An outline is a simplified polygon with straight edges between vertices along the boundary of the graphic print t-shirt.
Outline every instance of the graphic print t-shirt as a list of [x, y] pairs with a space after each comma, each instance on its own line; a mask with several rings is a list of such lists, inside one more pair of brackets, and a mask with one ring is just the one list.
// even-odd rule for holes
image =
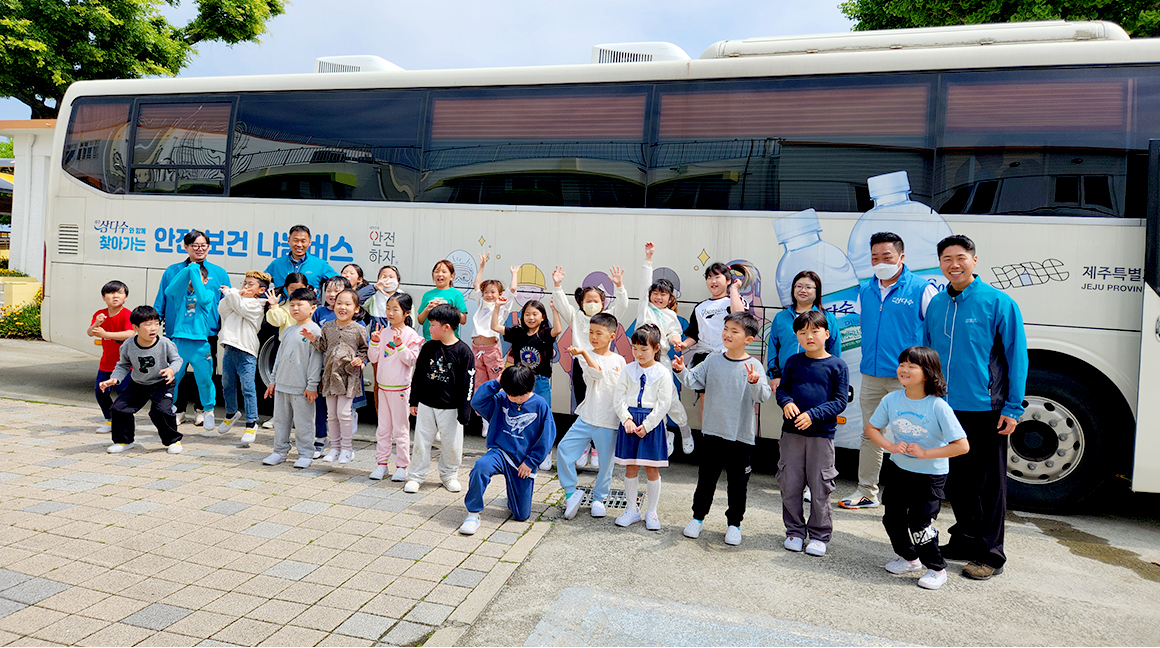
[[731, 298], [727, 295], [721, 298], [703, 300], [694, 309], [694, 316], [690, 319], [689, 324], [685, 331], [685, 336], [698, 341], [691, 350], [691, 354], [706, 353], [724, 350], [722, 339], [725, 318], [730, 313]]
[[555, 338], [551, 334], [549, 330], [542, 325], [535, 335], [529, 335], [524, 327], [506, 327], [503, 339], [511, 345], [511, 355], [516, 362], [525, 364], [533, 368], [538, 376], [551, 377], [551, 363], [553, 358]]
[[[942, 447], [958, 439], [965, 438], [965, 432], [950, 406], [943, 399], [933, 396], [927, 396], [919, 400], [913, 400], [906, 397], [904, 390], [890, 392], [883, 400], [868, 423], [882, 431], [887, 438], [895, 442], [915, 443], [927, 450]], [[946, 475], [949, 471], [949, 458], [919, 459], [912, 456], [891, 453], [890, 458], [898, 467], [914, 473], [934, 475]], [[885, 430], [888, 423], [891, 429], [889, 434]]]

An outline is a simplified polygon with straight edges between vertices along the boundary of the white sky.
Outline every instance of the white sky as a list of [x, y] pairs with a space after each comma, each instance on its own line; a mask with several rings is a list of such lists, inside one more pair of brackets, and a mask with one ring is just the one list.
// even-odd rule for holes
[[[262, 43], [229, 47], [216, 43], [199, 45], [199, 54], [180, 75], [184, 77], [310, 72], [317, 56], [372, 53], [408, 69], [464, 68], [588, 63], [593, 44], [638, 41], [665, 41], [675, 43], [694, 58], [715, 41], [762, 36], [799, 35], [848, 31], [852, 23], [838, 11], [839, 0], [693, 0], [645, 1], [491, 0], [485, 2], [438, 0], [399, 2], [395, 0], [294, 0], [285, 14], [271, 21]], [[30, 110], [14, 99], [0, 99], [0, 119], [28, 119]], [[166, 10], [174, 24], [183, 24], [197, 12], [193, 0], [184, 0], [178, 8]]]

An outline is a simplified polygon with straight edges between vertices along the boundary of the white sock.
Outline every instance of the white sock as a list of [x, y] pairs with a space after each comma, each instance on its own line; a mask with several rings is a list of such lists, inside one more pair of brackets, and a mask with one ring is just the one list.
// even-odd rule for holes
[[686, 440], [691, 438], [691, 428], [687, 425], [683, 425], [685, 426], [680, 426], [680, 432], [682, 439]]
[[661, 480], [659, 476], [656, 480], [647, 480], [646, 482], [647, 513], [656, 515], [657, 507], [659, 500], [659, 495], [661, 487]]
[[638, 477], [629, 478], [625, 477], [626, 512], [638, 511], [638, 506], [637, 501], [639, 488], [638, 485]]

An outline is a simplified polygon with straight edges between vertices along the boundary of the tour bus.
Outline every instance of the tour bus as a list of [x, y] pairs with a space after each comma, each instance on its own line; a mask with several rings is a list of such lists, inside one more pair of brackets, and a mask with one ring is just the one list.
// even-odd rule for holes
[[[708, 294], [702, 274], [711, 263], [727, 263], [742, 280], [743, 298], [765, 327], [786, 301], [794, 273], [811, 268], [823, 276], [824, 305], [841, 318], [841, 347], [856, 387], [860, 342], [855, 293], [869, 278], [868, 235], [888, 228], [904, 236], [908, 267], [942, 287], [934, 245], [951, 232], [969, 235], [978, 245], [977, 277], [1015, 298], [1024, 317], [1031, 364], [1023, 417], [1009, 443], [1011, 499], [1024, 507], [1068, 509], [1111, 478], [1127, 478], [1137, 491], [1160, 492], [1160, 428], [1156, 423], [1160, 370], [1157, 199], [1160, 152], [1160, 40], [1132, 40], [1114, 23], [1063, 21], [722, 41], [693, 61], [671, 45], [643, 44], [601, 48], [591, 64], [474, 70], [374, 71], [267, 76], [96, 81], [72, 84], [61, 103], [49, 191], [43, 332], [46, 339], [96, 354], [84, 315], [100, 307], [100, 285], [115, 278], [130, 285], [130, 305], [153, 302], [164, 267], [185, 258], [181, 236], [192, 228], [208, 232], [211, 260], [236, 277], [287, 253], [287, 230], [300, 222], [313, 231], [311, 252], [336, 268], [355, 261], [373, 278], [382, 264], [399, 267], [405, 289], [417, 295], [431, 287], [431, 266], [447, 257], [456, 266], [455, 286], [470, 287], [482, 252], [492, 255], [484, 274], [506, 281], [516, 268], [519, 302], [551, 298], [553, 268], [565, 269], [564, 290], [597, 283], [613, 296], [610, 267], [621, 266], [632, 305], [622, 327], [630, 332], [644, 280], [640, 275], [645, 241], [656, 242], [655, 275], [675, 281], [682, 319]], [[570, 356], [558, 352], [553, 378], [554, 410], [571, 412]], [[862, 422], [854, 393], [836, 439], [840, 447], [857, 448]], [[771, 399], [758, 413], [762, 438], [778, 438], [782, 417]], [[265, 340], [260, 375], [266, 379], [276, 340]], [[682, 396], [696, 421], [694, 393]], [[764, 355], [764, 329], [751, 350]]]

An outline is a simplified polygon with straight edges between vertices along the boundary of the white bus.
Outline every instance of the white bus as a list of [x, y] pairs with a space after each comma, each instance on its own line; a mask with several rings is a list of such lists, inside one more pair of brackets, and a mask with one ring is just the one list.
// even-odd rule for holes
[[[807, 262], [825, 263], [826, 304], [844, 315], [842, 348], [856, 375], [860, 335], [848, 299], [858, 279], [864, 281], [872, 200], [867, 178], [904, 170], [913, 200], [938, 213], [898, 217], [911, 266], [940, 283], [929, 238], [951, 231], [968, 235], [979, 245], [979, 278], [1009, 293], [1022, 307], [1031, 358], [1026, 413], [1010, 441], [1011, 499], [1030, 508], [1068, 508], [1115, 475], [1130, 476], [1135, 490], [1160, 492], [1160, 433], [1155, 416], [1160, 366], [1157, 223], [1160, 125], [1160, 40], [1130, 40], [1115, 24], [1058, 22], [720, 42], [696, 60], [515, 68], [83, 82], [72, 85], [61, 104], [50, 187], [43, 335], [52, 341], [95, 353], [81, 317], [100, 306], [99, 287], [113, 277], [131, 286], [131, 304], [151, 303], [164, 267], [183, 258], [181, 235], [192, 227], [209, 232], [212, 260], [236, 275], [285, 253], [288, 227], [303, 222], [314, 231], [312, 252], [339, 267], [354, 260], [373, 275], [381, 264], [398, 265], [409, 291], [426, 291], [433, 262], [450, 257], [458, 267], [457, 285], [470, 284], [479, 252], [492, 253], [488, 276], [506, 279], [508, 265], [518, 265], [522, 298], [546, 294], [554, 265], [566, 268], [565, 287], [609, 282], [605, 269], [620, 264], [635, 301], [644, 242], [657, 242], [656, 271], [678, 282], [682, 314], [708, 295], [701, 273], [712, 262], [748, 264], [745, 296], [766, 323], [781, 306], [778, 286]], [[563, 353], [554, 375], [554, 409], [570, 411], [569, 357]], [[860, 424], [854, 399], [838, 445], [856, 448]], [[769, 403], [760, 413], [764, 438], [778, 437], [781, 413]]]

